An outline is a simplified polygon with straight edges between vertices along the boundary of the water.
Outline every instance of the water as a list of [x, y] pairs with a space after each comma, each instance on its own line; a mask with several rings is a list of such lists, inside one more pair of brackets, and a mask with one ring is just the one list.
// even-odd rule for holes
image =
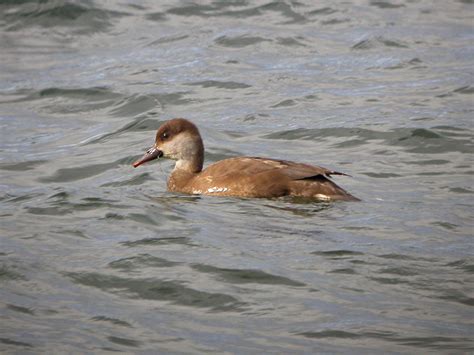
[[[0, 350], [9, 353], [88, 353], [120, 351], [138, 353], [302, 353], [325, 352], [378, 353], [473, 352], [473, 119], [473, 1], [209, 1], [196, 3], [169, 1], [46, 1], [0, 1], [0, 102], [1, 148]], [[133, 169], [130, 164], [153, 142], [154, 132], [164, 120], [184, 116], [201, 127], [209, 162], [238, 155], [257, 155], [316, 164], [348, 173], [353, 177], [336, 177], [336, 182], [364, 201], [360, 203], [306, 203], [302, 201], [200, 197], [166, 193], [166, 179], [173, 162], [164, 161]]]

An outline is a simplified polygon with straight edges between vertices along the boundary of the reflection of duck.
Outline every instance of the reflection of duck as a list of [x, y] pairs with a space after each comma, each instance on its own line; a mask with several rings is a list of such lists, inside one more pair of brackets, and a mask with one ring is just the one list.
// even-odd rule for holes
[[142, 164], [160, 157], [176, 160], [176, 165], [168, 180], [168, 190], [172, 191], [193, 194], [250, 197], [264, 197], [297, 196], [326, 201], [338, 200], [355, 201], [359, 200], [338, 186], [327, 177], [331, 175], [346, 175], [320, 167], [288, 161], [256, 157], [239, 157], [226, 159], [215, 163], [202, 170], [204, 158], [204, 148], [201, 136], [196, 126], [188, 120], [178, 118], [165, 122], [159, 129], [156, 135], [155, 145], [147, 151], [143, 157], [135, 162], [132, 166], [137, 167]]

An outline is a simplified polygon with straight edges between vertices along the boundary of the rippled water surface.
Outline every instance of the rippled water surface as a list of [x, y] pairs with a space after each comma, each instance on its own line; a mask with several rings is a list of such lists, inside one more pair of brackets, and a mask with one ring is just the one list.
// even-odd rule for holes
[[[0, 351], [15, 353], [86, 353], [119, 351], [137, 353], [306, 353], [323, 352], [380, 353], [469, 352], [474, 350], [473, 165], [473, 1], [445, 1], [420, 0], [288, 1], [11, 1], [0, 1], [0, 224]], [[167, 160], [133, 169], [130, 163], [152, 144], [157, 126], [175, 116], [194, 120], [204, 136], [207, 163], [238, 155], [257, 155], [316, 164], [346, 172], [353, 177], [337, 177], [336, 182], [363, 200], [359, 203], [319, 203], [286, 199], [267, 200], [189, 196], [166, 192], [166, 178], [174, 163]]]

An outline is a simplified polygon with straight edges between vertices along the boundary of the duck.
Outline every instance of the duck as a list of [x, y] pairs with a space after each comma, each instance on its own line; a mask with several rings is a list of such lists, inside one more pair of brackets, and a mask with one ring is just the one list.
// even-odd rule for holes
[[349, 176], [345, 174], [318, 166], [284, 160], [246, 156], [228, 158], [214, 163], [203, 169], [204, 159], [204, 144], [200, 133], [195, 124], [185, 118], [174, 118], [163, 123], [159, 128], [156, 134], [155, 144], [139, 159], [132, 164], [134, 168], [159, 158], [167, 158], [177, 161], [167, 181], [167, 191], [195, 195], [229, 196], [247, 198], [277, 198], [287, 196], [307, 198], [322, 201], [358, 201], [360, 200], [340, 187], [329, 178], [333, 175]]

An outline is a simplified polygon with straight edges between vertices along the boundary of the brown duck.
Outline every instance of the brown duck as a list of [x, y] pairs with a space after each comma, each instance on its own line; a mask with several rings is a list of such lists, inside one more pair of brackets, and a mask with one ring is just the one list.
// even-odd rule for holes
[[182, 193], [227, 196], [270, 198], [285, 196], [295, 196], [325, 201], [341, 200], [350, 201], [359, 200], [347, 192], [329, 179], [329, 175], [347, 175], [342, 173], [326, 169], [322, 167], [288, 161], [257, 157], [236, 157], [219, 161], [209, 166], [203, 170], [204, 152], [204, 147], [201, 136], [196, 126], [186, 119], [176, 118], [166, 122], [158, 129], [154, 146], [148, 150], [142, 158], [133, 163], [134, 167], [163, 156], [177, 161], [168, 181], [168, 190]]

